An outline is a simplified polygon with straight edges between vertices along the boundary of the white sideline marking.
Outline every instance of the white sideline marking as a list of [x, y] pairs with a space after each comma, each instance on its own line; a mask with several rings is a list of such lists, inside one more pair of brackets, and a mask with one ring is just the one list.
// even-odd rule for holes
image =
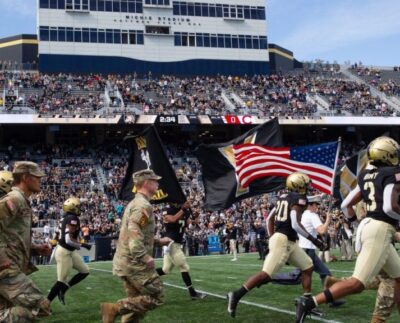
[[[242, 264], [236, 263], [232, 266], [250, 267], [257, 267], [262, 268], [262, 263], [258, 264]], [[345, 270], [339, 270], [327, 268], [332, 272], [347, 273], [353, 273], [353, 271]], [[203, 262], [201, 263], [192, 263], [190, 264], [197, 265], [209, 265], [209, 263], [205, 263]], [[294, 269], [294, 267], [289, 266], [285, 266], [281, 268]]]
[[[234, 266], [251, 267], [257, 267], [261, 268], [262, 264], [260, 262], [260, 265], [256, 264], [243, 264], [235, 263]], [[353, 273], [353, 271], [343, 270], [331, 269], [327, 268], [332, 272], [347, 273]], [[188, 257], [192, 262], [193, 258], [195, 258], [204, 257], [202, 258], [213, 257], [217, 257], [215, 256], [194, 256], [192, 257]], [[112, 261], [101, 261], [99, 262], [92, 262], [92, 264], [94, 263], [99, 264], [112, 263]], [[50, 267], [55, 267], [56, 265], [57, 264], [53, 264], [49, 265], [42, 265], [39, 267], [43, 268]], [[195, 265], [209, 265], [209, 263], [205, 263], [204, 262], [200, 263], [192, 263]], [[288, 269], [292, 268], [293, 269], [295, 267], [286, 266], [282, 267]], [[162, 261], [164, 259], [160, 258], [157, 258], [154, 260], [158, 261]]]
[[[251, 306], [265, 309], [290, 315], [295, 316], [296, 314], [295, 312], [267, 305], [246, 301], [241, 300], [240, 303]], [[226, 300], [226, 296], [214, 293], [201, 290], [197, 290], [203, 293], [217, 298]], [[311, 319], [314, 320], [327, 323], [341, 323], [340, 321], [328, 320], [321, 318], [312, 316]], [[188, 288], [165, 282], [163, 282], [164, 285], [175, 288], [185, 290]], [[90, 267], [91, 270], [96, 271], [110, 273], [112, 273], [112, 271], [103, 269], [91, 268]]]

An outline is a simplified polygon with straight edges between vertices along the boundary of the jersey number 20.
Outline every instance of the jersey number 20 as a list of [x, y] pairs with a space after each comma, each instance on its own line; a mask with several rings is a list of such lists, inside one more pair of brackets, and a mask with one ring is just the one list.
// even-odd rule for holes
[[289, 206], [287, 201], [285, 200], [279, 200], [277, 203], [277, 211], [276, 220], [280, 222], [284, 222], [287, 220], [288, 208]]

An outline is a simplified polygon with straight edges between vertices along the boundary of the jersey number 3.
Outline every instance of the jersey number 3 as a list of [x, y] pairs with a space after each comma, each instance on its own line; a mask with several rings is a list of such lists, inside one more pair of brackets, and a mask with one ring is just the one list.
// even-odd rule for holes
[[285, 200], [279, 200], [277, 203], [277, 211], [276, 220], [280, 222], [285, 222], [287, 219], [288, 212], [288, 208], [289, 206], [287, 201]]
[[367, 211], [372, 212], [376, 210], [377, 205], [375, 199], [375, 187], [373, 183], [368, 181], [366, 183], [365, 181], [364, 188], [367, 192], [368, 190], [368, 198], [370, 202], [371, 203], [366, 203], [366, 207]]

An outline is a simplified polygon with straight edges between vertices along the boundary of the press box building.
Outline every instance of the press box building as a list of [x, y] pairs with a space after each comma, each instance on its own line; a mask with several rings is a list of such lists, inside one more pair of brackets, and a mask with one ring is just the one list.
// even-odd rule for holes
[[146, 73], [150, 71], [155, 74], [200, 75], [221, 74], [240, 75], [265, 74], [269, 72], [269, 59], [265, 0], [188, 0], [184, 1], [162, 0], [38, 0], [38, 27], [40, 71], [47, 72], [89, 73], [95, 72], [110, 73]]

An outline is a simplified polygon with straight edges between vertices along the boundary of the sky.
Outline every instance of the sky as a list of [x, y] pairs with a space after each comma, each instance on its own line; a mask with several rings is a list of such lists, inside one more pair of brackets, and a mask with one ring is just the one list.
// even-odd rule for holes
[[[307, 61], [318, 59], [331, 62], [336, 61], [342, 64], [346, 61], [355, 62], [361, 61], [364, 65], [385, 66], [400, 65], [400, 0], [267, 0], [268, 38], [270, 42], [282, 46], [294, 52], [294, 56], [301, 61]], [[36, 32], [36, 0], [0, 0], [0, 10], [2, 19], [0, 19], [0, 38], [16, 34]], [[251, 1], [244, 0], [244, 4]], [[220, 0], [226, 4], [226, 0]]]

